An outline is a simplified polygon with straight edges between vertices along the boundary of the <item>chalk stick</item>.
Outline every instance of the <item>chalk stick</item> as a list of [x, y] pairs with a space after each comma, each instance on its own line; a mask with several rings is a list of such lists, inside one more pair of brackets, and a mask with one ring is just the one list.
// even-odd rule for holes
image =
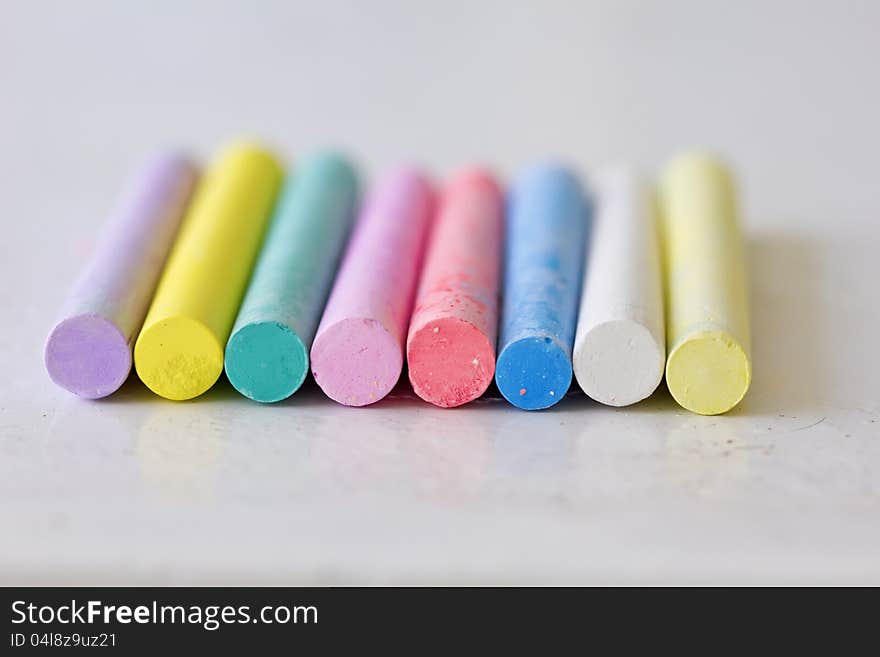
[[475, 169], [463, 172], [454, 178], [443, 192], [432, 231], [407, 340], [407, 359], [409, 378], [416, 395], [440, 407], [459, 406], [481, 396], [494, 377], [497, 318], [503, 223], [503, 197], [498, 185], [490, 173]]
[[690, 152], [675, 159], [666, 168], [660, 185], [667, 302], [667, 351], [666, 379], [669, 390], [678, 403], [693, 412], [709, 416], [727, 412], [739, 403], [747, 392], [751, 380], [750, 345], [743, 242], [737, 212], [732, 178], [723, 165], [711, 156]]
[[574, 374], [581, 388], [593, 399], [607, 405], [624, 406], [635, 403], [651, 395], [662, 380], [665, 364], [665, 345], [661, 271], [657, 224], [649, 186], [633, 172], [625, 169], [611, 169], [597, 177], [594, 188], [596, 202], [574, 348], [573, 363]]
[[357, 223], [332, 290], [311, 350], [311, 365], [314, 378], [328, 397], [344, 405], [361, 406], [381, 400], [395, 385], [402, 371], [405, 339], [432, 209], [432, 190], [426, 178], [416, 170], [401, 169], [384, 178], [370, 195]]
[[145, 316], [163, 266], [179, 227], [197, 178], [196, 167], [181, 155], [163, 154], [149, 159], [130, 179], [112, 214], [104, 233], [91, 260], [76, 282], [63, 308], [61, 320], [50, 333], [45, 348], [45, 365], [52, 380], [60, 386], [84, 398], [102, 398], [115, 392], [127, 378], [132, 365], [132, 344]]
[[353, 168], [343, 157], [330, 153], [318, 153], [306, 159], [287, 181], [272, 218], [271, 223], [225, 352], [225, 366], [227, 377], [235, 388], [245, 396], [260, 402], [275, 402], [289, 397], [301, 386], [308, 372], [308, 354], [341, 253], [353, 222], [357, 197], [357, 178]]
[[282, 168], [274, 156], [258, 147], [245, 143], [236, 143], [224, 149], [207, 172], [197, 192], [164, 271], [134, 350], [135, 368], [140, 378], [152, 391], [167, 399], [184, 400], [198, 396], [210, 388], [222, 373], [224, 348], [250, 274], [282, 178]]
[[572, 376], [571, 356], [578, 308], [588, 215], [586, 198], [575, 176], [563, 167], [544, 163], [528, 169], [516, 181], [510, 194], [500, 342], [495, 379], [500, 392], [513, 405], [526, 410], [544, 409], [558, 403], [568, 390]]

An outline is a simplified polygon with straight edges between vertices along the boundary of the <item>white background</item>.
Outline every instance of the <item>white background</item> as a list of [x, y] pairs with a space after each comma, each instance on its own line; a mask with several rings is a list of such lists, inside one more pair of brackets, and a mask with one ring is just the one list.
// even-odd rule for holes
[[[880, 260], [879, 2], [337, 2], [0, 2], [0, 341], [0, 583], [403, 583], [880, 582]], [[52, 386], [42, 367], [42, 346], [72, 278], [79, 270], [125, 176], [146, 153], [167, 145], [207, 158], [227, 137], [262, 136], [289, 158], [320, 145], [340, 146], [357, 160], [367, 178], [402, 160], [421, 162], [441, 179], [460, 165], [482, 161], [507, 176], [534, 157], [560, 156], [586, 174], [606, 163], [629, 162], [653, 171], [682, 147], [705, 146], [726, 155], [739, 177], [750, 256], [755, 379], [745, 403], [725, 417], [698, 417], [679, 409], [664, 391], [632, 409], [606, 409], [576, 394], [549, 412], [525, 413], [488, 399], [457, 410], [438, 410], [410, 397], [405, 387], [375, 407], [344, 409], [323, 398], [312, 383], [288, 402], [265, 408], [240, 398], [225, 382], [190, 404], [159, 401], [134, 379], [110, 400], [88, 403]]]

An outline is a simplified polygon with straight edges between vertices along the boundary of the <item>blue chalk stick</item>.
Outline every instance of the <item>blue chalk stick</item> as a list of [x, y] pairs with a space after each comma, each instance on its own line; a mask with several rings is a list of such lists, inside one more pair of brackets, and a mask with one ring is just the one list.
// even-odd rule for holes
[[585, 254], [589, 208], [586, 197], [574, 175], [562, 166], [543, 163], [527, 169], [514, 183], [509, 198], [505, 269], [499, 355], [497, 359], [495, 379], [501, 394], [513, 405], [526, 410], [544, 409], [558, 403], [567, 392], [572, 378], [572, 352]]

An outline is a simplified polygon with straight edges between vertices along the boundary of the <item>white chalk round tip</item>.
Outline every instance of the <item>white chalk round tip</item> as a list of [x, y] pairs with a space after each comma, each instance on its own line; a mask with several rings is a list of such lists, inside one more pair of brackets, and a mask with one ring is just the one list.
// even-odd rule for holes
[[589, 397], [603, 404], [614, 406], [627, 406], [647, 398], [655, 391], [662, 379], [665, 365], [665, 348], [656, 341], [650, 331], [638, 322], [626, 319], [603, 322], [592, 328], [576, 346], [573, 356], [573, 369], [578, 384]]

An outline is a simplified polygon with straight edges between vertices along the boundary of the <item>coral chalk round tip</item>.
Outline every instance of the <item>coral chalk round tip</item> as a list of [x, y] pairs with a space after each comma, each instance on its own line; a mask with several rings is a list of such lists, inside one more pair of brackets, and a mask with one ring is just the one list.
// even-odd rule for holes
[[54, 383], [83, 398], [94, 399], [105, 397], [116, 391], [126, 380], [131, 369], [131, 351], [128, 341], [115, 324], [99, 315], [83, 314], [70, 317], [59, 323], [49, 335], [45, 350], [45, 362], [47, 370]]
[[742, 346], [731, 336], [722, 331], [704, 331], [689, 336], [670, 352], [666, 368], [667, 386], [674, 399], [687, 410], [702, 415], [715, 415], [725, 413], [733, 408], [742, 400], [749, 388], [751, 377], [750, 361]]
[[657, 341], [654, 334], [642, 324], [630, 319], [618, 319], [604, 322], [593, 327], [580, 338], [574, 352], [573, 365], [575, 376], [579, 385], [588, 396], [601, 403], [613, 406], [625, 406], [636, 403], [650, 396], [658, 386], [662, 379], [665, 363], [665, 346]]
[[527, 337], [509, 343], [500, 353], [496, 365], [495, 379], [499, 390], [506, 400], [518, 408], [525, 410], [537, 410], [549, 408], [559, 402], [569, 389], [572, 378], [571, 362], [566, 349], [557, 341], [550, 337]]
[[150, 390], [163, 397], [173, 400], [185, 400], [193, 398], [205, 392], [216, 382], [223, 370], [223, 350], [214, 333], [200, 321], [186, 316], [177, 316], [157, 321], [142, 331], [136, 343], [134, 355], [135, 368], [139, 377]]
[[479, 397], [491, 382], [494, 373], [497, 315], [503, 228], [503, 196], [491, 173], [471, 168], [453, 177], [439, 200], [407, 338], [407, 356], [410, 381], [417, 395], [428, 402], [444, 408], [459, 406]]
[[471, 323], [454, 317], [446, 317], [427, 323], [409, 338], [407, 356], [409, 378], [415, 392], [422, 399], [438, 406], [448, 408], [464, 404], [480, 396], [488, 387], [495, 375], [494, 348], [483, 331]]
[[311, 352], [311, 365], [314, 378], [325, 394], [336, 402], [349, 406], [364, 406], [380, 400], [391, 391], [399, 379], [403, 365], [401, 342], [376, 320], [365, 318], [347, 318], [324, 328], [314, 341]]
[[281, 401], [296, 392], [305, 380], [308, 370], [308, 353], [305, 346], [297, 334], [282, 323], [267, 321], [246, 324], [234, 332], [227, 344], [225, 355], [225, 370], [230, 383], [243, 395], [255, 401], [267, 403]]

